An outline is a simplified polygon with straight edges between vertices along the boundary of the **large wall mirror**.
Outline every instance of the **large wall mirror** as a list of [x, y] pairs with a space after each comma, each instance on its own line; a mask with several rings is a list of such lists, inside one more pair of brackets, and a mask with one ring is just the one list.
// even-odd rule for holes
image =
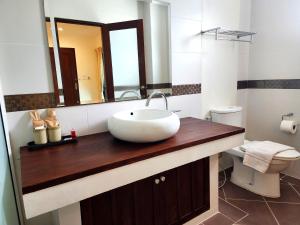
[[101, 0], [72, 1], [68, 0], [44, 0], [45, 12], [45, 20], [54, 93], [57, 106], [72, 106], [76, 105], [131, 100], [146, 98], [154, 90], [158, 89], [170, 95], [172, 88], [171, 81], [170, 40], [170, 7], [167, 3], [159, 2], [148, 2], [132, 0], [116, 0], [112, 2]]

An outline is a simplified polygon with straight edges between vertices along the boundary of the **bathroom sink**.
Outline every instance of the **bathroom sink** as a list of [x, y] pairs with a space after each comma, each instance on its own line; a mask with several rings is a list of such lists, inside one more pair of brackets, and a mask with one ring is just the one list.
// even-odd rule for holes
[[166, 139], [171, 137], [176, 134], [179, 129], [180, 125], [180, 121], [178, 116], [172, 112], [166, 110], [152, 109], [141, 109], [137, 110], [124, 111], [114, 114], [108, 121], [108, 129], [113, 136], [117, 138], [125, 141], [141, 143], [154, 142]]

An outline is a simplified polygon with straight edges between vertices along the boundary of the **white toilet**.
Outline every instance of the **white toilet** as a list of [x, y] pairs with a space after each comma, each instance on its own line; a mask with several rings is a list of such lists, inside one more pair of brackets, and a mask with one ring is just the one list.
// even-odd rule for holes
[[[245, 153], [240, 147], [236, 147], [227, 151], [233, 158], [233, 171], [231, 175], [231, 182], [239, 186], [255, 193], [263, 196], [275, 198], [280, 197], [280, 172], [287, 168], [292, 161], [300, 159], [300, 153], [295, 150], [290, 150], [279, 153], [274, 157], [270, 166], [266, 173], [262, 173], [254, 169], [247, 166], [243, 165], [243, 158]], [[212, 121], [229, 125], [236, 126], [242, 126], [242, 108], [235, 106], [230, 106], [226, 107], [215, 108], [211, 110]], [[246, 143], [250, 141], [245, 140]]]

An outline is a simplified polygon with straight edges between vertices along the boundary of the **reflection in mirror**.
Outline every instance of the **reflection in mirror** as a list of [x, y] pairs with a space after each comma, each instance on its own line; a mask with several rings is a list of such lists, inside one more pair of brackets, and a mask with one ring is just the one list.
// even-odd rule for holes
[[[140, 96], [139, 89], [139, 74], [138, 55], [137, 42], [136, 38], [137, 34], [136, 29], [130, 29], [109, 31], [111, 49], [111, 53], [113, 73], [113, 79], [115, 95], [115, 99], [119, 99], [122, 94], [124, 90], [130, 89], [135, 90], [137, 94], [132, 96], [135, 98]], [[126, 95], [127, 96], [123, 95], [121, 101], [125, 97], [131, 97], [130, 92]]]
[[64, 102], [63, 92], [58, 90], [62, 90], [62, 85], [61, 76], [57, 76], [56, 66], [55, 61], [55, 55], [53, 46], [54, 44], [51, 27], [50, 19], [48, 17], [46, 20], [46, 28], [48, 41], [49, 53], [50, 58], [51, 70], [53, 82], [54, 89], [55, 101], [57, 105], [62, 105]]
[[[56, 21], [56, 26], [59, 48], [60, 74], [53, 81], [55, 89], [58, 89], [58, 93], [54, 94], [61, 96], [59, 103], [68, 106], [82, 104], [99, 103], [104, 101], [105, 97], [105, 91], [103, 59], [102, 42], [102, 32], [100, 26], [94, 26], [86, 24], [78, 24], [64, 20], [67, 22], [58, 22], [60, 21], [65, 21], [61, 19]], [[51, 62], [54, 62], [53, 46], [53, 42], [49, 41], [50, 57]], [[47, 22], [48, 35], [50, 32], [49, 22]], [[51, 40], [50, 36], [47, 40]]]
[[[46, 22], [53, 82], [56, 102], [58, 106], [64, 106], [141, 99], [145, 98], [155, 90], [160, 90], [167, 94], [171, 94], [170, 30], [169, 20], [170, 16], [170, 4], [159, 1], [152, 2], [125, 0], [118, 0], [113, 4], [102, 4], [105, 0], [87, 0], [74, 5], [70, 9], [70, 2], [66, 0], [45, 0], [45, 8]], [[123, 13], [119, 15], [114, 4], [121, 4]]]
[[151, 94], [154, 90], [159, 90], [168, 95], [172, 95], [171, 74], [171, 66], [170, 27], [170, 4], [162, 1], [151, 1], [151, 3], [144, 1], [139, 1], [138, 4], [140, 15], [144, 20], [147, 25], [145, 25], [145, 49], [146, 61], [147, 83], [147, 95]]
[[116, 101], [120, 101], [138, 99], [146, 97], [146, 87], [145, 68], [144, 51], [143, 28], [143, 20], [136, 20], [134, 21], [130, 21], [108, 24], [107, 23], [107, 28], [109, 32], [109, 38], [111, 58], [112, 72], [114, 95]]

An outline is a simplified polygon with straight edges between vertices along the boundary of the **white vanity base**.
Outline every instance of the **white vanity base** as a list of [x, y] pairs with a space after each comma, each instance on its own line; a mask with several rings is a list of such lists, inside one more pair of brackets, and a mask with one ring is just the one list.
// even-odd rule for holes
[[[215, 155], [210, 157], [210, 210], [209, 210], [198, 216], [186, 223], [184, 224], [187, 225], [198, 225], [203, 221], [209, 218], [218, 212], [218, 155]], [[81, 225], [81, 220], [80, 203], [78, 202], [76, 203], [68, 206], [58, 210], [54, 214], [56, 218], [54, 219], [59, 222], [58, 223], [57, 225]]]
[[202, 221], [218, 212], [218, 158], [217, 154], [242, 144], [244, 139], [244, 134], [240, 134], [228, 137], [191, 147], [158, 156], [96, 174], [72, 181], [27, 194], [23, 196], [25, 211], [27, 219], [49, 212], [56, 210], [57, 221], [59, 225], [81, 225], [79, 201], [83, 200], [105, 192], [145, 178], [180, 166], [210, 156], [210, 200], [211, 206], [210, 210], [206, 212], [186, 223], [189, 225], [197, 225]]

